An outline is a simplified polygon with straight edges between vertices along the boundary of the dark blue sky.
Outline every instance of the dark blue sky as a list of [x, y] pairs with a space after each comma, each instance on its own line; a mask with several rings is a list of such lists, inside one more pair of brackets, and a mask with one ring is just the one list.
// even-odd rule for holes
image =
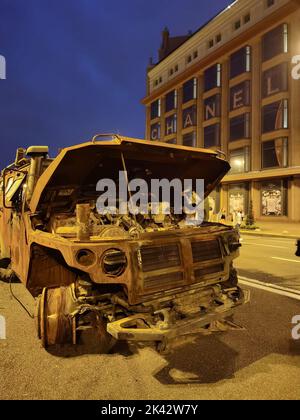
[[7, 65], [7, 80], [0, 80], [0, 167], [13, 161], [16, 147], [34, 144], [48, 144], [53, 155], [57, 153], [57, 148], [87, 140], [96, 132], [118, 132], [127, 136], [144, 137], [145, 124], [144, 109], [140, 102], [145, 93], [145, 71], [150, 55], [156, 58], [161, 39], [161, 30], [167, 25], [172, 35], [181, 35], [196, 29], [231, 2], [230, 0], [113, 0], [0, 0], [0, 54], [6, 57]]

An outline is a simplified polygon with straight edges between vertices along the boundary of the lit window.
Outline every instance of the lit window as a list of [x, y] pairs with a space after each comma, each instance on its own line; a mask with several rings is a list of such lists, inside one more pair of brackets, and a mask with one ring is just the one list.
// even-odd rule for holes
[[288, 142], [287, 138], [278, 138], [278, 139], [267, 141], [262, 143], [262, 169], [268, 168], [277, 167], [287, 167], [288, 161], [288, 154], [287, 152]]
[[237, 51], [230, 56], [230, 78], [233, 78], [245, 72], [249, 72], [251, 69], [251, 48], [250, 46], [246, 46]]
[[216, 87], [220, 87], [221, 85], [221, 64], [217, 64], [204, 71], [204, 87], [205, 91], [211, 90], [212, 89]]
[[270, 181], [262, 183], [260, 188], [261, 192], [261, 196], [262, 216], [282, 216], [287, 215], [287, 180], [278, 181], [270, 180]]
[[196, 147], [196, 133], [194, 130], [193, 132], [183, 135], [182, 140], [184, 146], [192, 147]]
[[288, 26], [286, 23], [275, 28], [263, 36], [262, 45], [262, 61], [266, 61], [280, 54], [288, 52]]
[[204, 128], [204, 146], [205, 148], [218, 147], [220, 146], [220, 124], [213, 124], [215, 125], [211, 125]]
[[151, 104], [151, 119], [153, 119], [157, 118], [161, 116], [161, 100], [159, 99], [157, 100]]
[[248, 172], [249, 170], [249, 147], [245, 147], [245, 148], [235, 150], [230, 152], [230, 156], [229, 161], [231, 168], [231, 173], [239, 173]]
[[197, 97], [197, 78], [193, 78], [186, 82], [183, 86], [183, 103], [190, 101], [188, 100], [196, 99]]
[[282, 129], [288, 129], [288, 101], [289, 100], [285, 99], [280, 101], [267, 105], [262, 108], [262, 133], [266, 133]]
[[177, 108], [177, 92], [178, 91], [174, 90], [170, 92], [166, 95], [165, 102], [165, 111], [168, 112], [172, 110]]
[[251, 114], [247, 113], [230, 119], [230, 141], [234, 141], [242, 139], [249, 138], [250, 136], [250, 115]]

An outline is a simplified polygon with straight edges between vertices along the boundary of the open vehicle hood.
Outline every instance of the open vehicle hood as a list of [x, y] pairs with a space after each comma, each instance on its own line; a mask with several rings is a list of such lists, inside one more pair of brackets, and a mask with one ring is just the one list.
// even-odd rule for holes
[[73, 202], [77, 199], [83, 199], [93, 190], [95, 197], [100, 194], [96, 192], [96, 186], [99, 180], [105, 178], [118, 179], [119, 171], [123, 171], [122, 158], [123, 154], [127, 169], [129, 179], [140, 178], [150, 181], [151, 178], [161, 179], [166, 178], [170, 180], [175, 178], [184, 179], [205, 179], [205, 198], [214, 189], [231, 167], [226, 160], [220, 159], [214, 151], [174, 145], [151, 141], [140, 140], [117, 136], [114, 140], [84, 143], [63, 149], [47, 168], [38, 180], [31, 200], [29, 204], [32, 213], [41, 210], [53, 202], [59, 207], [60, 202], [67, 207], [68, 201]]

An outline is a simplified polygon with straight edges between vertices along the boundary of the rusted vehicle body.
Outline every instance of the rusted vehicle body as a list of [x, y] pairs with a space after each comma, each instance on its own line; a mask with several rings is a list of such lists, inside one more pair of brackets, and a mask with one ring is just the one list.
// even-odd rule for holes
[[227, 319], [237, 307], [249, 301], [249, 295], [239, 287], [233, 261], [239, 254], [239, 236], [236, 230], [223, 224], [203, 222], [199, 227], [184, 224], [184, 216], [171, 215], [164, 217], [98, 214], [95, 205], [97, 198], [96, 183], [103, 178], [117, 179], [118, 171], [126, 170], [129, 179], [142, 174], [147, 182], [153, 177], [160, 179], [187, 178], [200, 178], [205, 180], [205, 197], [213, 190], [231, 167], [213, 151], [171, 145], [116, 136], [104, 141], [98, 135], [91, 141], [63, 149], [55, 159], [49, 159], [47, 147], [37, 146], [18, 150], [15, 162], [2, 172], [0, 183], [0, 258], [2, 276], [16, 275], [37, 301], [36, 317], [39, 337], [45, 347], [60, 344], [96, 343], [100, 352], [107, 352], [117, 340], [155, 342], [161, 350], [176, 338], [188, 335], [206, 333], [218, 322]]

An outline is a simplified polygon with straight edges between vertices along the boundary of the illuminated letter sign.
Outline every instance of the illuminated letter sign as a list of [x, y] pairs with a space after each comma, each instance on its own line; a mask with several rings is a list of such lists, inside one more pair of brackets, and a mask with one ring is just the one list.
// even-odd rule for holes
[[220, 116], [220, 95], [218, 94], [208, 98], [204, 101], [204, 120], [206, 121]]
[[250, 84], [249, 80], [239, 84], [231, 88], [230, 93], [230, 110], [232, 111], [241, 107], [250, 105]]
[[168, 135], [176, 133], [177, 129], [177, 116], [175, 115], [169, 116], [171, 117], [166, 118], [165, 125], [165, 135], [168, 136]]
[[159, 140], [160, 138], [160, 124], [158, 123], [151, 125], [151, 131], [150, 136], [151, 140]]
[[196, 107], [194, 106], [183, 110], [183, 128], [186, 128], [191, 127], [196, 125]]

